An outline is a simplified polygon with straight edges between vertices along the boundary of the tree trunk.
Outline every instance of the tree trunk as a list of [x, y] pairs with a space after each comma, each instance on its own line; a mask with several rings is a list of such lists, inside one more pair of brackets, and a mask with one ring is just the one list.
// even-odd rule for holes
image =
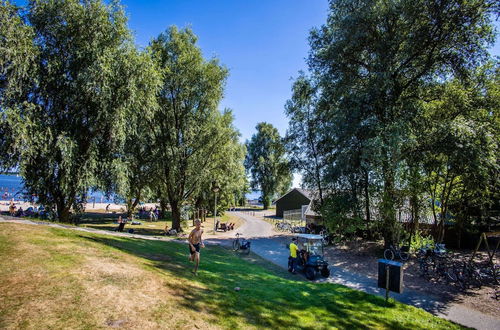
[[181, 226], [181, 213], [180, 206], [178, 201], [170, 201], [171, 210], [172, 214], [172, 228], [176, 230], [178, 231], [176, 232], [180, 232], [182, 231]]
[[166, 200], [162, 199], [160, 199], [161, 217], [162, 219], [166, 219], [167, 218], [168, 206], [168, 202]]
[[395, 201], [394, 190], [394, 178], [392, 173], [388, 173], [384, 178], [384, 190], [382, 202], [382, 212], [384, 227], [383, 231], [384, 243], [385, 248], [387, 248], [392, 244], [393, 244], [397, 241], [396, 222], [396, 216], [394, 208]]
[[66, 204], [63, 197], [60, 200], [56, 202], [57, 214], [59, 221], [65, 223], [69, 223], [70, 221], [70, 212], [71, 206]]
[[265, 197], [263, 199], [263, 209], [265, 210], [269, 209], [270, 203], [270, 202], [269, 198]]
[[369, 227], [371, 219], [370, 210], [370, 205], [369, 190], [368, 171], [365, 170], [364, 172], [365, 176], [364, 185], [365, 209], [366, 217], [365, 215], [366, 223], [366, 230], [369, 231]]
[[135, 209], [138, 204], [140, 199], [140, 195], [133, 200], [132, 202], [132, 198], [129, 198], [127, 201], [127, 218], [128, 218], [132, 219]]

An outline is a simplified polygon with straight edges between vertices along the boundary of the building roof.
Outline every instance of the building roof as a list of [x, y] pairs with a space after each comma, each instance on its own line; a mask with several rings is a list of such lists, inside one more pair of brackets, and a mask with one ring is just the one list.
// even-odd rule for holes
[[310, 196], [312, 195], [311, 191], [299, 188], [293, 188], [285, 194], [273, 202], [276, 203], [283, 198], [289, 194], [293, 191], [295, 190], [296, 191], [303, 195], [303, 196], [311, 201], [312, 201], [313, 198]]

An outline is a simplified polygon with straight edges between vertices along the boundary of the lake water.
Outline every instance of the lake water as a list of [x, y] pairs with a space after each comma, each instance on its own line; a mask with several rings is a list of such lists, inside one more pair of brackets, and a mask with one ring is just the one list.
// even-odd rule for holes
[[[0, 174], [0, 200], [9, 200], [13, 198], [17, 200], [24, 200], [23, 191], [23, 187], [22, 177], [15, 175], [10, 175]], [[98, 191], [89, 191], [88, 198], [89, 202], [93, 201], [95, 197], [95, 202], [108, 203], [114, 202], [114, 197], [106, 197], [102, 192]]]
[[[0, 174], [0, 200], [10, 200], [11, 198], [22, 199], [22, 194], [23, 186], [22, 177], [15, 175], [10, 175]], [[96, 202], [109, 203], [113, 203], [115, 199], [106, 197], [102, 192], [98, 191], [94, 192], [90, 191], [88, 200], [89, 202], [93, 201], [94, 197]], [[246, 194], [246, 198], [251, 200], [260, 198], [260, 191], [254, 191], [253, 192]]]

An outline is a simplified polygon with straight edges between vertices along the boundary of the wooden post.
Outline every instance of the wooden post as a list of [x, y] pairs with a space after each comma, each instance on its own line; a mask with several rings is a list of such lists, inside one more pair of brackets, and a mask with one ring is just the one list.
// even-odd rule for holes
[[387, 263], [386, 266], [386, 293], [385, 297], [386, 303], [388, 303], [389, 295], [389, 273], [390, 267]]

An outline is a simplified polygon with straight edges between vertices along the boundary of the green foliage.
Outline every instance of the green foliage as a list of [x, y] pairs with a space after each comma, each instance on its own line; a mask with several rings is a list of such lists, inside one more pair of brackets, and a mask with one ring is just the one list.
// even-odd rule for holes
[[302, 183], [318, 192], [318, 198], [321, 205], [323, 202], [323, 172], [326, 165], [324, 159], [324, 154], [321, 148], [321, 131], [323, 124], [319, 111], [314, 111], [319, 107], [317, 98], [318, 93], [315, 87], [315, 82], [301, 73], [293, 85], [292, 90], [293, 94], [291, 100], [287, 101], [285, 108], [286, 114], [289, 118], [289, 127], [285, 139], [286, 147], [290, 160], [290, 166], [294, 169], [302, 173]]
[[118, 146], [124, 140], [126, 115], [130, 108], [138, 108], [143, 101], [144, 89], [149, 87], [143, 79], [146, 73], [132, 43], [124, 12], [115, 2], [107, 6], [98, 0], [81, 2], [76, 0], [62, 1], [31, 1], [25, 17], [33, 31], [35, 54], [34, 59], [36, 70], [30, 71], [31, 82], [23, 99], [16, 102], [10, 124], [15, 130], [15, 145], [20, 155], [19, 167], [28, 193], [38, 195], [40, 203], [56, 211], [60, 221], [69, 221], [70, 211], [81, 212], [89, 187], [100, 185], [99, 175], [108, 171]]
[[420, 231], [416, 231], [416, 233], [411, 237], [410, 248], [412, 252], [418, 251], [421, 248], [427, 247], [432, 248], [435, 246], [435, 242], [432, 236], [431, 235], [425, 236], [422, 235], [424, 234]]
[[8, 1], [1, 0], [0, 3], [0, 170], [8, 170], [16, 165], [19, 155], [16, 149], [14, 132], [17, 128], [9, 124], [9, 118], [23, 100], [23, 97], [28, 90], [27, 88], [32, 82], [33, 77], [32, 72], [36, 69], [34, 66], [34, 59], [37, 54], [36, 48], [34, 47], [33, 38], [34, 33], [32, 27], [25, 23], [23, 18], [19, 9]]
[[215, 178], [220, 180], [225, 194], [233, 194], [242, 176], [242, 148], [237, 142], [239, 134], [233, 126], [233, 115], [228, 109], [221, 114], [217, 109], [221, 100], [228, 72], [226, 68], [220, 65], [217, 59], [205, 60], [200, 49], [196, 44], [197, 38], [190, 29], [179, 30], [175, 27], [172, 27], [151, 42], [149, 49], [151, 55], [156, 62], [162, 78], [161, 88], [157, 96], [158, 108], [154, 113], [150, 125], [152, 133], [150, 144], [155, 163], [157, 182], [162, 199], [167, 199], [172, 209], [173, 227], [180, 230], [180, 205], [189, 199], [195, 200], [199, 199], [204, 200], [208, 199], [210, 194], [210, 184]]
[[[492, 166], [486, 166], [478, 157], [486, 157], [491, 165], [499, 158], [492, 156], [496, 149], [491, 142], [495, 136], [492, 129], [483, 129], [482, 125], [497, 128], [492, 120], [496, 112], [494, 102], [470, 102], [468, 84], [476, 69], [488, 59], [487, 48], [494, 38], [490, 15], [496, 5], [494, 1], [482, 0], [436, 2], [427, 0], [383, 1], [364, 0], [360, 1], [334, 0], [330, 2], [330, 13], [325, 25], [312, 31], [310, 37], [311, 52], [308, 61], [311, 77], [300, 76], [294, 86], [294, 93], [288, 107], [292, 143], [300, 145], [291, 151], [302, 162], [310, 160], [302, 169], [311, 188], [317, 188], [319, 183], [323, 190], [333, 194], [344, 192], [352, 196], [352, 218], [363, 217], [369, 222], [372, 207], [382, 224], [385, 243], [389, 244], [398, 240], [400, 227], [397, 223], [396, 210], [409, 202], [413, 217], [418, 219], [419, 206], [424, 194], [428, 192], [424, 180], [432, 173], [424, 171], [424, 162], [429, 161], [436, 166], [451, 166], [452, 171], [463, 173], [466, 166], [480, 173], [495, 173]], [[442, 158], [428, 157], [429, 144], [422, 140], [422, 133], [432, 129], [434, 123], [427, 121], [428, 103], [442, 106], [435, 114], [443, 126], [430, 134], [445, 154], [457, 155], [456, 167]], [[471, 119], [464, 120], [457, 117], [463, 111], [480, 114], [483, 123], [472, 130]], [[444, 174], [444, 181], [440, 183], [446, 196], [458, 193], [458, 181], [454, 183]], [[452, 81], [459, 81], [464, 84], [452, 97], [443, 86]], [[481, 178], [470, 177], [470, 182], [478, 186], [486, 182]], [[330, 212], [326, 204], [321, 211], [332, 214], [337, 207], [328, 204], [334, 208]], [[317, 122], [316, 126], [307, 127], [308, 117]], [[317, 180], [309, 179], [316, 169]], [[308, 138], [315, 142], [307, 144]]]
[[357, 230], [363, 228], [364, 224], [362, 218], [353, 215], [353, 195], [338, 193], [336, 194], [330, 194], [325, 200], [320, 210], [321, 213], [325, 221], [329, 233], [333, 235], [333, 239], [337, 242], [345, 241], [351, 239]]
[[262, 201], [265, 209], [269, 207], [273, 198], [278, 194], [284, 194], [291, 186], [292, 177], [288, 161], [285, 157], [285, 147], [277, 129], [270, 124], [264, 122], [258, 123], [256, 127], [257, 133], [252, 136], [251, 140], [246, 142], [247, 150], [247, 155], [245, 161], [245, 168], [250, 172], [252, 180], [251, 185], [253, 189], [260, 189]]

